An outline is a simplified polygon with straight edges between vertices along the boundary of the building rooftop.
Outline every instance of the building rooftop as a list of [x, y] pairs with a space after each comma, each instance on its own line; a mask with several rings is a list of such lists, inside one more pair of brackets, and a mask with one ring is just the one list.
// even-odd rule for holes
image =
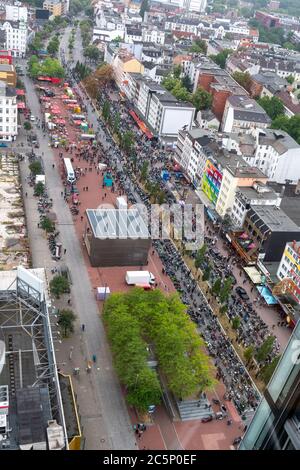
[[[270, 145], [281, 155], [290, 149], [295, 149], [300, 148], [300, 146], [289, 134], [282, 130], [264, 129], [259, 132], [259, 145]], [[300, 159], [299, 162], [300, 164]]]
[[245, 96], [233, 95], [228, 97], [227, 101], [234, 109], [234, 120], [250, 121], [260, 123], [267, 123], [267, 124], [271, 123], [271, 120], [263, 108], [253, 99], [247, 97]]
[[253, 221], [260, 223], [261, 220], [266, 227], [273, 232], [300, 232], [300, 227], [280, 208], [276, 206], [268, 206], [252, 205], [248, 215], [251, 219]]
[[150, 236], [148, 228], [142, 215], [137, 209], [87, 209], [86, 213], [95, 238], [105, 239], [109, 238], [114, 239], [118, 238], [122, 239], [133, 238], [137, 238], [148, 239]]
[[275, 200], [278, 198], [278, 194], [271, 188], [267, 186], [266, 187], [266, 191], [259, 192], [252, 187], [238, 187], [237, 189], [237, 193], [241, 195], [243, 197], [248, 201], [255, 200], [269, 200], [273, 199]]

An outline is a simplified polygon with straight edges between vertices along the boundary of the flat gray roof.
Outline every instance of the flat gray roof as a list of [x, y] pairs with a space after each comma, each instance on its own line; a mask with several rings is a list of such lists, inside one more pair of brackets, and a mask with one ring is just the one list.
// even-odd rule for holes
[[270, 230], [274, 231], [283, 232], [300, 232], [300, 228], [282, 209], [275, 206], [268, 206], [252, 205], [251, 208]]
[[95, 238], [106, 239], [123, 239], [132, 238], [149, 239], [150, 236], [148, 228], [142, 215], [137, 209], [118, 209], [111, 208], [107, 209], [86, 209], [87, 216]]

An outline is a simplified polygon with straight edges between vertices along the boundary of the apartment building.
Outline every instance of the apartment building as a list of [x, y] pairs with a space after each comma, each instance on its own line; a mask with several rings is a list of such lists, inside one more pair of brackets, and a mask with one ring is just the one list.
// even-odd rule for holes
[[207, 159], [207, 155], [204, 148], [213, 140], [210, 132], [197, 128], [187, 131], [180, 130], [178, 134], [175, 153], [175, 158], [193, 184], [196, 189], [201, 187], [202, 176], [204, 172], [205, 166]]
[[14, 141], [18, 133], [17, 114], [17, 101], [16, 90], [10, 87], [4, 82], [0, 80], [0, 141], [9, 142]]
[[155, 27], [156, 28], [145, 29], [144, 27], [142, 30], [142, 42], [146, 42], [156, 44], [163, 45], [165, 42], [165, 32]]
[[245, 219], [247, 213], [251, 206], [252, 205], [276, 206], [279, 207], [281, 203], [282, 198], [269, 186], [260, 182], [256, 180], [252, 187], [237, 187], [233, 205], [231, 211], [230, 216], [236, 230], [242, 229]]
[[10, 5], [6, 5], [5, 8], [5, 17], [7, 21], [14, 21], [12, 22], [21, 21], [27, 23], [28, 19], [28, 10], [26, 6]]
[[223, 171], [223, 176], [220, 188], [219, 195], [216, 205], [216, 212], [222, 217], [231, 212], [235, 202], [237, 188], [246, 187], [250, 188], [257, 182], [263, 184], [267, 184], [267, 178], [258, 168], [252, 167], [242, 161], [236, 165], [230, 164], [226, 165]]
[[3, 63], [2, 65], [0, 62], [0, 81], [1, 81], [5, 82], [8, 86], [13, 87], [17, 86], [16, 85], [17, 77], [15, 69], [16, 68], [12, 65]]
[[51, 12], [52, 16], [60, 16], [65, 13], [64, 8], [64, 2], [63, 2], [59, 0], [45, 0], [43, 4], [43, 9], [45, 9]]
[[277, 275], [280, 281], [286, 280], [286, 286], [288, 293], [292, 295], [293, 299], [300, 305], [300, 242], [294, 241], [287, 243], [284, 251], [278, 268]]
[[14, 22], [10, 21], [5, 21], [0, 27], [1, 30], [4, 31], [5, 39], [5, 43], [4, 48], [11, 51], [14, 57], [25, 57], [28, 35], [27, 24], [21, 21]]
[[257, 129], [252, 131], [256, 139], [256, 148], [252, 155], [244, 156], [245, 161], [250, 165], [258, 168], [264, 173], [265, 173], [269, 180], [284, 184], [287, 180], [292, 183], [293, 182], [297, 183], [300, 178], [300, 167], [299, 163], [300, 159], [300, 146], [291, 136], [282, 130], [264, 129]]
[[246, 96], [233, 95], [228, 97], [225, 105], [221, 127], [221, 130], [225, 132], [238, 132], [240, 131], [249, 132], [249, 129], [258, 127], [263, 129], [269, 127], [272, 121], [263, 108], [253, 99], [249, 98]]

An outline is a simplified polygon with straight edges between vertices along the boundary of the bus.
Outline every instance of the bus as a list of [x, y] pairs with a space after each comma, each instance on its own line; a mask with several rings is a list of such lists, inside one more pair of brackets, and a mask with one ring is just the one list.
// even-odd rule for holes
[[75, 174], [70, 158], [64, 158], [64, 165], [67, 181], [70, 183], [74, 183], [76, 179]]

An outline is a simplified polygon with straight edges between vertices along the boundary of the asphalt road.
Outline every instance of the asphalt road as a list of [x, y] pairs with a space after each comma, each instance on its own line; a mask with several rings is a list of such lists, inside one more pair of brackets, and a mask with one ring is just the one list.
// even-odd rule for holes
[[[63, 260], [70, 270], [72, 278], [72, 304], [79, 321], [86, 325], [84, 337], [85, 346], [88, 358], [96, 353], [99, 370], [93, 368], [92, 375], [92, 383], [95, 393], [95, 403], [92, 404], [95, 411], [95, 415], [101, 417], [101, 428], [93, 429], [92, 448], [87, 438], [86, 448], [109, 449], [118, 449], [122, 450], [135, 448], [135, 441], [123, 395], [117, 378], [112, 365], [112, 360], [103, 325], [99, 315], [99, 311], [85, 265], [78, 237], [77, 237], [69, 209], [61, 195], [63, 187], [58, 171], [53, 169], [51, 165], [55, 162], [53, 153], [48, 144], [48, 137], [43, 138], [43, 132], [37, 127], [36, 131], [40, 145], [38, 154], [44, 153], [43, 160], [49, 197], [53, 198], [53, 210], [57, 216], [57, 227], [60, 232], [60, 239], [66, 252]], [[24, 76], [27, 101], [33, 115], [41, 119], [40, 106], [32, 81]], [[38, 267], [44, 266], [43, 249], [41, 243], [31, 243], [33, 266]], [[34, 221], [29, 232], [30, 239], [38, 239], [41, 234], [37, 235], [36, 214], [29, 213], [27, 218], [34, 217]], [[87, 421], [85, 428], [89, 425]]]

